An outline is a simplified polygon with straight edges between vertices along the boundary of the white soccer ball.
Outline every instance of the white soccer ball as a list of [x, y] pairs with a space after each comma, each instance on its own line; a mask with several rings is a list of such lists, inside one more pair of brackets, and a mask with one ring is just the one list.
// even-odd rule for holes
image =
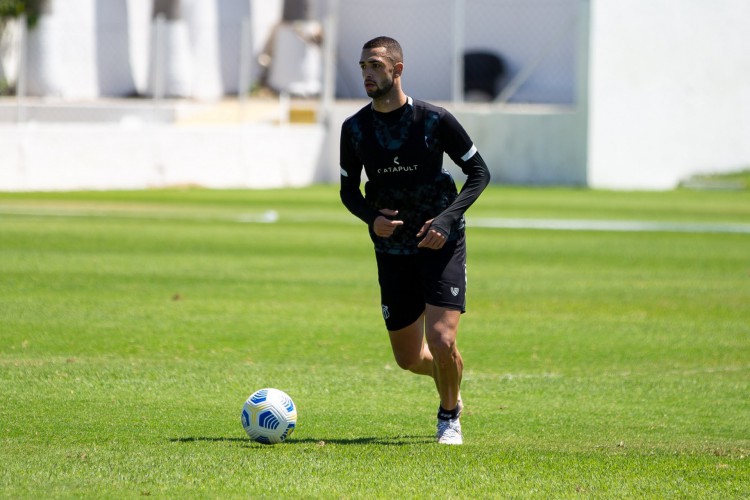
[[264, 444], [274, 444], [284, 442], [295, 429], [297, 418], [296, 406], [290, 397], [283, 391], [272, 388], [263, 388], [250, 395], [244, 405], [241, 416], [241, 420], [243, 427], [251, 439]]

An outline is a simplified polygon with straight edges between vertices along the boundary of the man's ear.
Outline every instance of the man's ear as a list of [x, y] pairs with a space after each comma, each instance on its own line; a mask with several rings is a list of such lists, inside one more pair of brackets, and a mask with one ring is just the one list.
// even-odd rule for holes
[[400, 77], [403, 71], [404, 65], [402, 62], [399, 62], [394, 65], [394, 76], [398, 76]]

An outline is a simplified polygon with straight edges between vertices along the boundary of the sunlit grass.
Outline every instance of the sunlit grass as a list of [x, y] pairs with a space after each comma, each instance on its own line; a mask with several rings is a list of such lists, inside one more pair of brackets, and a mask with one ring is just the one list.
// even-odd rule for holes
[[[437, 399], [431, 381], [402, 372], [393, 362], [380, 315], [372, 251], [364, 226], [345, 211], [333, 186], [297, 190], [249, 191], [178, 190], [123, 192], [0, 194], [0, 496], [115, 497], [123, 496], [432, 498], [445, 495], [466, 498], [570, 497], [743, 498], [750, 496], [750, 361], [750, 235], [741, 233], [558, 231], [469, 227], [469, 311], [463, 318], [458, 340], [467, 365], [463, 387], [465, 446], [444, 448], [433, 443]], [[749, 192], [616, 193], [580, 190], [491, 187], [469, 212], [469, 220], [496, 217], [637, 220], [750, 224]], [[240, 426], [239, 413], [247, 395], [265, 385], [284, 389], [299, 407], [299, 425], [287, 444], [269, 447], [251, 443]]]

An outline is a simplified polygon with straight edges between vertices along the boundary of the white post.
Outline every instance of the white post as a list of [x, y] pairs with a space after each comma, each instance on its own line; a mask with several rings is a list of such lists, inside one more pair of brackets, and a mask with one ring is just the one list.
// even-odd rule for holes
[[462, 103], [464, 100], [464, 59], [463, 59], [465, 43], [465, 0], [454, 0], [453, 31], [453, 51], [452, 86], [452, 99], [454, 103]]
[[242, 21], [241, 28], [241, 37], [239, 55], [240, 59], [239, 64], [238, 87], [237, 93], [238, 95], [239, 119], [242, 123], [245, 118], [245, 107], [247, 103], [247, 98], [252, 82], [251, 78], [253, 49], [252, 46], [252, 31], [251, 22], [249, 17], [245, 17]]
[[238, 96], [240, 103], [244, 102], [251, 84], [251, 75], [252, 45], [252, 36], [250, 18], [246, 17], [242, 20], [241, 29], [241, 38], [239, 54], [240, 58], [239, 67]]
[[154, 101], [159, 101], [164, 98], [165, 86], [165, 34], [166, 21], [164, 14], [161, 13], [156, 16], [154, 23], [154, 48], [153, 87], [153, 97]]
[[581, 142], [579, 143], [580, 167], [583, 171], [582, 177], [585, 186], [590, 186], [589, 157], [589, 98], [590, 32], [591, 4], [590, 0], [579, 0], [578, 9], [578, 16], [576, 70], [576, 97], [575, 110], [579, 127], [578, 134]]
[[589, 0], [579, 0], [577, 22], [576, 73], [576, 106], [587, 114], [588, 110], [588, 98], [589, 70], [590, 30], [590, 12], [591, 6]]
[[27, 90], [27, 64], [28, 42], [28, 28], [26, 14], [22, 14], [18, 17], [19, 43], [19, 48], [18, 63], [16, 79], [17, 122], [23, 122], [25, 119], [25, 113], [23, 100], [26, 96]]
[[338, 20], [339, 0], [328, 0], [328, 13], [324, 22], [323, 39], [323, 62], [324, 66], [323, 79], [323, 86], [317, 119], [318, 123], [329, 124], [330, 120], [330, 112], [335, 100], [336, 73], [337, 45], [337, 34]]

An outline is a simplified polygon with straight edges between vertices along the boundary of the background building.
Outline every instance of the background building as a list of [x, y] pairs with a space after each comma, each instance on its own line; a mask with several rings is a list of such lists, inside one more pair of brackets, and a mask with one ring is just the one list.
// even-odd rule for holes
[[[338, 134], [341, 121], [365, 103], [357, 62], [363, 41], [386, 33], [402, 41], [406, 54], [405, 89], [411, 96], [443, 104], [462, 120], [487, 160], [496, 182], [617, 188], [666, 189], [694, 174], [740, 170], [750, 163], [750, 60], [749, 3], [742, 0], [629, 0], [380, 0], [376, 2], [358, 0], [44, 0], [38, 23], [28, 30], [19, 21], [5, 20], [0, 38], [1, 88], [11, 95], [0, 100], [0, 190], [106, 188], [131, 188], [185, 184], [224, 187], [296, 186], [338, 180]], [[478, 66], [467, 53], [486, 57]], [[489, 87], [476, 83], [485, 77], [492, 81]]]

